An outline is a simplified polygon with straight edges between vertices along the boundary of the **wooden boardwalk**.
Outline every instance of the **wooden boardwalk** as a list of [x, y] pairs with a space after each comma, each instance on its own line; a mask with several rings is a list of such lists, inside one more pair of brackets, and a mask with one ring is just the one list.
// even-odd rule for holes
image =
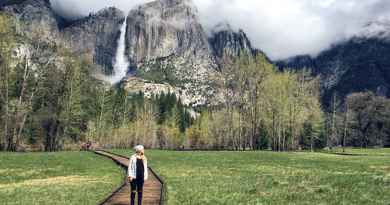
[[[162, 204], [162, 194], [163, 184], [159, 177], [155, 173], [154, 171], [149, 168], [149, 177], [147, 181], [145, 181], [143, 193], [143, 205], [158, 205]], [[122, 186], [120, 187], [104, 200], [99, 204], [104, 205], [130, 205], [130, 187], [126, 179]], [[129, 163], [129, 159], [127, 157], [115, 154], [105, 151], [95, 151], [95, 153], [109, 158], [111, 159], [119, 165], [126, 169], [126, 172]]]

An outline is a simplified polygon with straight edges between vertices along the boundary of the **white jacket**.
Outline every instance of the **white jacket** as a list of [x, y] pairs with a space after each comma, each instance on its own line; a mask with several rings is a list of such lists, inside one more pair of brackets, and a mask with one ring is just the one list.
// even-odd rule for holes
[[[128, 176], [133, 178], [134, 180], [136, 177], [136, 169], [137, 155], [135, 154], [130, 157], [128, 169]], [[148, 171], [147, 160], [145, 156], [144, 163], [144, 180], [147, 180], [148, 178]]]

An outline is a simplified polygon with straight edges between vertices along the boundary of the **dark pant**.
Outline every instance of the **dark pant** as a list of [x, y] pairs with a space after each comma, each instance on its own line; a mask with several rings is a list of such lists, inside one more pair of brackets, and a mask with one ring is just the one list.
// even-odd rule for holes
[[142, 180], [133, 179], [130, 184], [131, 188], [131, 196], [130, 194], [131, 200], [131, 205], [134, 205], [135, 201], [135, 196], [137, 191], [138, 193], [138, 205], [142, 205], [142, 194], [144, 182], [143, 178]]

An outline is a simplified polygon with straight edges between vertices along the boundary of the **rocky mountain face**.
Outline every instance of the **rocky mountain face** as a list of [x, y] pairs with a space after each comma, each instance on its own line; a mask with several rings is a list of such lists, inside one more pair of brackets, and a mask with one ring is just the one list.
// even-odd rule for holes
[[228, 24], [220, 24], [215, 27], [211, 33], [211, 35], [209, 38], [209, 42], [211, 46], [213, 54], [218, 63], [219, 67], [223, 67], [223, 65], [230, 62], [235, 58], [242, 55], [254, 55], [256, 51], [253, 48], [250, 41], [244, 32], [241, 29], [237, 32], [232, 29]]
[[117, 44], [117, 39], [119, 35], [119, 29], [125, 18], [124, 13], [118, 9], [114, 8], [110, 8], [104, 9], [95, 14], [92, 14], [82, 19], [70, 22], [57, 15], [52, 8], [49, 0], [9, 0], [1, 3], [0, 10], [16, 17], [23, 26], [20, 26], [20, 29], [23, 34], [31, 39], [38, 38], [47, 42], [54, 42], [64, 44], [77, 54], [89, 55], [98, 68], [106, 73], [112, 72], [112, 62], [115, 55]]
[[323, 102], [325, 106], [329, 105], [333, 95], [336, 94], [341, 100], [350, 93], [357, 92], [371, 91], [380, 95], [386, 96], [390, 96], [390, 59], [388, 55], [390, 52], [390, 35], [385, 35], [384, 29], [378, 29], [377, 24], [367, 24], [370, 25], [375, 25], [375, 29], [369, 26], [350, 40], [334, 45], [333, 47], [321, 53], [315, 58], [308, 56], [301, 56], [295, 57], [282, 61], [276, 62], [280, 68], [289, 68], [298, 69], [307, 68], [312, 71], [314, 75], [319, 75], [321, 79], [322, 94]]
[[201, 59], [207, 61], [211, 64], [211, 60], [210, 50], [205, 33], [201, 25], [197, 19], [197, 10], [187, 1], [180, 1], [165, 0], [161, 1], [156, 1], [143, 5], [138, 8], [131, 11], [128, 16], [127, 38], [128, 52], [129, 58], [134, 65], [150, 60], [167, 57], [173, 55], [193, 58], [195, 60]]
[[0, 3], [0, 10], [14, 16], [14, 17], [20, 21], [23, 25], [18, 28], [24, 35], [33, 38], [38, 38], [45, 41], [56, 41], [59, 37], [59, 28], [58, 24], [64, 20], [54, 13], [51, 7], [49, 0], [5, 0]]
[[118, 9], [114, 8], [107, 8], [89, 16], [73, 22], [61, 29], [61, 33], [64, 40], [69, 43], [69, 47], [77, 54], [89, 54], [95, 63], [103, 67], [102, 70], [107, 74], [111, 74], [113, 67], [113, 60], [116, 54], [117, 40], [119, 37], [119, 30], [125, 18], [124, 13]]
[[216, 83], [220, 77], [219, 69], [228, 57], [231, 60], [237, 57], [243, 52], [247, 52], [252, 55], [253, 54], [251, 44], [243, 31], [235, 32], [228, 26], [213, 33], [209, 36], [199, 22], [197, 10], [191, 1], [183, 0], [158, 0], [140, 6], [130, 12], [127, 18], [128, 25], [126, 37], [127, 49], [127, 54], [133, 67], [136, 69], [136, 75], [155, 83], [168, 83], [174, 87], [176, 92], [190, 104], [194, 105], [205, 104], [210, 104], [209, 99], [218, 93], [218, 89]]
[[180, 94], [193, 99], [189, 100], [195, 104], [206, 104], [207, 96], [214, 95], [215, 91], [210, 83], [213, 81], [217, 74], [216, 69], [217, 66], [213, 57], [207, 37], [206, 33], [198, 20], [196, 8], [192, 5], [190, 1], [182, 0], [159, 0], [142, 5], [131, 11], [127, 18], [128, 25], [126, 37], [127, 47], [127, 54], [133, 67], [138, 71], [136, 73], [142, 77], [152, 81], [160, 81], [163, 75], [166, 81], [176, 87], [180, 87]]
[[99, 69], [103, 70], [107, 74], [111, 73], [116, 52], [120, 29], [126, 17], [127, 19], [126, 40], [126, 55], [131, 64], [132, 70], [132, 75], [122, 81], [124, 85], [130, 92], [137, 91], [144, 91], [146, 95], [159, 92], [175, 92], [187, 104], [192, 105], [211, 104], [211, 100], [218, 98], [218, 84], [224, 64], [243, 54], [253, 55], [260, 51], [253, 49], [249, 40], [243, 31], [236, 32], [227, 25], [217, 27], [213, 32], [207, 33], [199, 22], [197, 9], [190, 0], [157, 0], [140, 6], [130, 11], [127, 16], [117, 8], [107, 8], [83, 18], [73, 21], [67, 21], [55, 14], [48, 0], [7, 0], [1, 2], [0, 9], [16, 17], [28, 25], [23, 31], [28, 36], [35, 36], [54, 42], [60, 42], [68, 47], [76, 54], [89, 56]]

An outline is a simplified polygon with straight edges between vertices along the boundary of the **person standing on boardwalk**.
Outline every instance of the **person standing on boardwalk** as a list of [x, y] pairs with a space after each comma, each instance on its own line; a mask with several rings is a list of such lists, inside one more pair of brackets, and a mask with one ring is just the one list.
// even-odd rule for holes
[[144, 181], [148, 179], [148, 174], [147, 159], [144, 154], [144, 146], [140, 145], [134, 146], [135, 154], [130, 157], [130, 160], [128, 168], [128, 179], [130, 183], [131, 189], [130, 200], [131, 198], [131, 205], [134, 205], [135, 201], [135, 196], [137, 192], [138, 194], [138, 205], [142, 205], [142, 196]]

